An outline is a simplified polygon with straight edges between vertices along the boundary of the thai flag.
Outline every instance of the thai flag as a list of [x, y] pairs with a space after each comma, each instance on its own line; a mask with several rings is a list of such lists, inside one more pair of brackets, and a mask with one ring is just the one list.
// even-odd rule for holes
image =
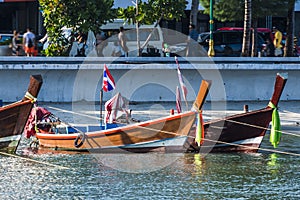
[[103, 91], [107, 92], [112, 90], [115, 89], [115, 84], [114, 80], [107, 67], [105, 63], [104, 65], [103, 74], [103, 83], [102, 87]]

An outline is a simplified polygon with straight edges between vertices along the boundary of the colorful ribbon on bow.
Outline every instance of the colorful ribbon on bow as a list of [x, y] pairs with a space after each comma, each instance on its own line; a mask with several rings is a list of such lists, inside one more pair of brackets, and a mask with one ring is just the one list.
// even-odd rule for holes
[[204, 125], [203, 120], [202, 111], [199, 111], [197, 119], [197, 124], [196, 135], [195, 140], [197, 143], [199, 147], [204, 141]]
[[273, 109], [272, 116], [272, 125], [270, 135], [270, 141], [274, 148], [277, 148], [278, 145], [281, 137], [281, 127], [279, 114], [278, 109], [272, 102], [269, 102], [269, 105], [267, 105]]

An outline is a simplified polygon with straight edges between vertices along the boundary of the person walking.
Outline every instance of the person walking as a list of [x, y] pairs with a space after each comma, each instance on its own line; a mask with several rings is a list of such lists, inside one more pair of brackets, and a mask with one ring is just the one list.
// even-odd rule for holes
[[117, 40], [116, 42], [115, 40], [114, 44], [111, 56], [116, 57], [120, 57], [122, 54], [121, 48]]
[[189, 34], [187, 42], [187, 50], [186, 55], [187, 57], [191, 56], [195, 56], [197, 55], [197, 51], [198, 47], [197, 49], [198, 44], [197, 43], [199, 35], [199, 34], [195, 28], [195, 25], [194, 24], [190, 24], [189, 27]]
[[21, 55], [20, 54], [21, 46], [22, 46], [21, 42], [19, 38], [19, 32], [15, 30], [13, 31], [12, 46], [12, 55], [17, 56]]
[[108, 41], [107, 43], [106, 37], [104, 33], [99, 33], [101, 34], [97, 34], [96, 37], [96, 46], [97, 56], [100, 57], [104, 57], [103, 50], [108, 44]]
[[282, 43], [281, 45], [282, 39], [282, 33], [275, 27], [273, 27], [274, 34], [274, 38], [273, 42], [275, 49], [275, 56], [281, 56], [282, 54]]
[[265, 53], [266, 55], [264, 56], [270, 57], [274, 57], [275, 55], [274, 56], [275, 49], [274, 45], [268, 38], [266, 41], [266, 48]]
[[23, 47], [25, 52], [27, 56], [34, 56], [35, 50], [35, 45], [36, 43], [35, 41], [36, 37], [35, 39], [35, 34], [31, 32], [31, 29], [29, 28], [27, 28], [27, 32], [23, 35]]
[[118, 35], [118, 37], [119, 43], [121, 47], [122, 55], [124, 57], [128, 57], [128, 52], [129, 50], [126, 44], [127, 40], [126, 36], [124, 32], [124, 28], [122, 27], [120, 27], [119, 30], [120, 31]]

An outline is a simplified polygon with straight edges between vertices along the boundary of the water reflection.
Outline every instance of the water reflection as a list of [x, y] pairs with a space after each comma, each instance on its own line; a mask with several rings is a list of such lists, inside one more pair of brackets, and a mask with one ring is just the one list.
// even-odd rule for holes
[[113, 153], [106, 153], [102, 154], [92, 154], [98, 161], [104, 165], [116, 170], [124, 172], [133, 173], [143, 173], [155, 171], [160, 170], [176, 162], [181, 158], [183, 154], [179, 153], [180, 154], [172, 153], [131, 153], [127, 154], [119, 153], [121, 154]]
[[272, 175], [277, 175], [279, 173], [280, 165], [277, 161], [278, 157], [279, 156], [275, 153], [272, 153], [271, 155], [270, 153], [267, 164], [268, 165], [268, 169]]

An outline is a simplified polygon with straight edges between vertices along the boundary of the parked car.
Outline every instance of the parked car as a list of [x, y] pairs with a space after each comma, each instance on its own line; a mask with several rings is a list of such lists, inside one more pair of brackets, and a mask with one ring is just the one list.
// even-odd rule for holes
[[[0, 56], [11, 56], [12, 54], [11, 44], [12, 42], [13, 34], [9, 34], [5, 33], [4, 34], [0, 33]], [[18, 36], [21, 38], [22, 38], [22, 36]]]
[[[265, 42], [268, 38], [271, 41], [273, 41], [273, 37], [274, 37], [272, 32], [271, 29], [267, 28], [256, 28], [257, 32], [264, 40]], [[223, 27], [216, 30], [219, 31], [242, 31], [245, 29], [241, 27]]]
[[[239, 31], [235, 30], [231, 31], [232, 30], [218, 30], [213, 33], [214, 46], [215, 56], [232, 56], [230, 57], [240, 56], [242, 51], [243, 35], [243, 31]], [[204, 38], [203, 36], [203, 41], [198, 44], [202, 45], [208, 52], [209, 46], [209, 42], [210, 36], [208, 33]], [[261, 35], [258, 35], [258, 41], [257, 50], [261, 52], [262, 46], [265, 42]]]
[[202, 32], [204, 33], [200, 33], [198, 37], [198, 43], [204, 42], [207, 37], [208, 34], [209, 36], [210, 32]]

